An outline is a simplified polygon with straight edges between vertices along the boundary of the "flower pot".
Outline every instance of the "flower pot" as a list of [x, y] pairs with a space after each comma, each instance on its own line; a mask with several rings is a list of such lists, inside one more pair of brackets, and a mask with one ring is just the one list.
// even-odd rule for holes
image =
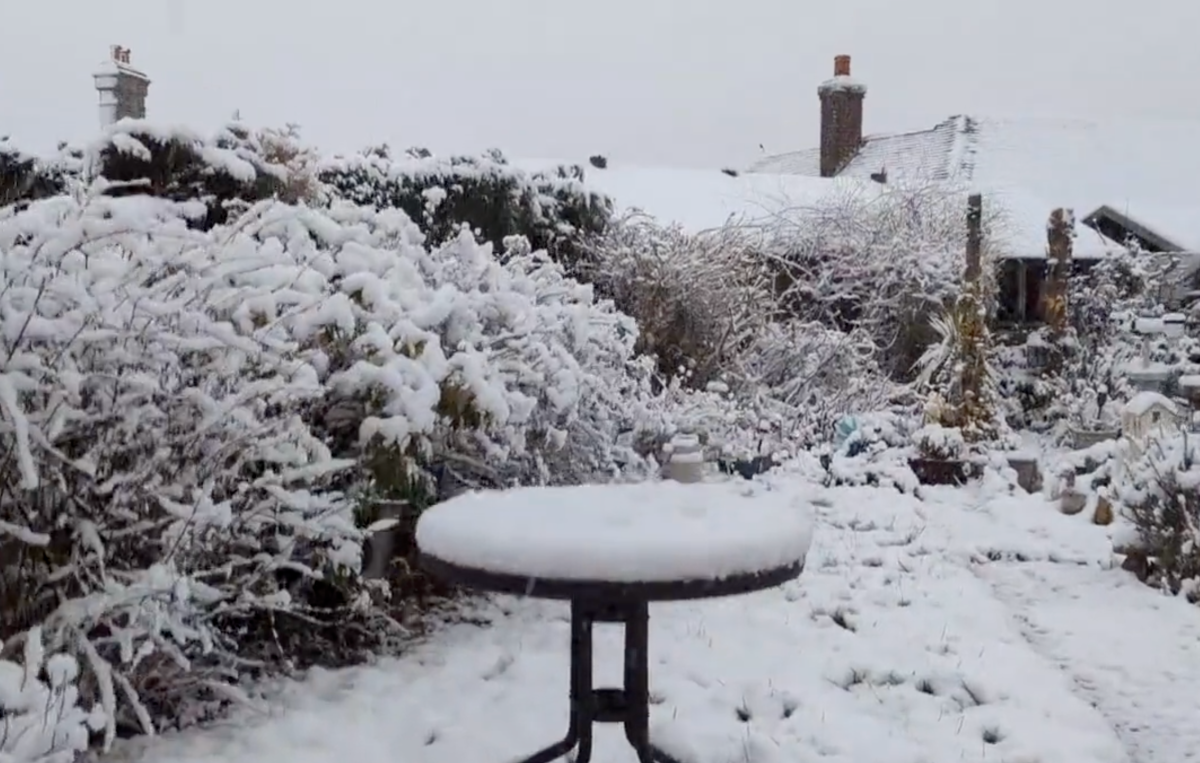
[[1080, 450], [1088, 448], [1099, 443], [1117, 439], [1119, 435], [1119, 430], [1102, 428], [1084, 428], [1070, 427], [1073, 449]]
[[912, 458], [909, 462], [910, 467], [922, 485], [963, 485], [971, 479], [979, 477], [981, 473], [981, 468], [979, 464], [961, 460], [948, 460], [928, 458]]
[[1043, 482], [1038, 460], [1035, 456], [1014, 454], [1007, 457], [1007, 461], [1010, 467], [1016, 471], [1018, 479], [1018, 486], [1029, 493], [1035, 493], [1041, 490]]

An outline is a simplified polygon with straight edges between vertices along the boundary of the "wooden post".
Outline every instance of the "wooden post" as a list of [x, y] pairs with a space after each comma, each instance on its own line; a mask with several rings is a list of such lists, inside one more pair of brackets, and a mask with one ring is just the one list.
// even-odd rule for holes
[[1046, 297], [1047, 301], [1046, 308], [1047, 321], [1053, 336], [1060, 337], [1067, 331], [1067, 306], [1068, 282], [1070, 273], [1074, 232], [1074, 215], [1072, 209], [1058, 208], [1051, 212], [1047, 226], [1049, 267], [1049, 275]]
[[1017, 269], [1017, 310], [1018, 322], [1023, 324], [1028, 322], [1028, 264], [1024, 258], [1018, 260]]
[[966, 264], [964, 279], [967, 283], [973, 283], [979, 280], [982, 274], [982, 195], [977, 193], [968, 196], [966, 258]]

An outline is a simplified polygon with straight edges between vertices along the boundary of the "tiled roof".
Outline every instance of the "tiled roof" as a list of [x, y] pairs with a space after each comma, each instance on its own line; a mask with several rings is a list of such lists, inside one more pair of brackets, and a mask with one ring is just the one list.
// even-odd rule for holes
[[[965, 116], [954, 116], [929, 129], [906, 133], [866, 136], [862, 147], [852, 160], [837, 174], [841, 177], [869, 178], [874, 173], [885, 172], [890, 180], [946, 180], [952, 178], [970, 179], [974, 154], [973, 137], [977, 128], [973, 119]], [[753, 165], [747, 170], [753, 173], [819, 176], [819, 148], [766, 157]]]
[[[1195, 213], [1195, 187], [1200, 174], [1200, 123], [1136, 118], [1107, 118], [1103, 121], [1033, 118], [1002, 119], [956, 116], [922, 132], [868, 136], [859, 152], [838, 175], [862, 180], [883, 169], [890, 182], [951, 181], [954, 185], [964, 184], [994, 199], [1008, 211], [1022, 234], [1017, 242], [1022, 251], [1039, 252], [1044, 249], [1044, 223], [1049, 210], [1059, 206], [1073, 208], [1081, 218], [1106, 205], [1186, 249], [1200, 252], [1200, 214]], [[763, 158], [747, 170], [753, 174], [819, 175], [818, 148]], [[1113, 244], [1104, 238], [1101, 249]]]

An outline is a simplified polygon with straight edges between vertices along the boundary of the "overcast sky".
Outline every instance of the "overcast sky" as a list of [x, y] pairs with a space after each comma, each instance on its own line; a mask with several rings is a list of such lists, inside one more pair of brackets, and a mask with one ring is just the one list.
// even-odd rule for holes
[[812, 146], [818, 131], [817, 83], [831, 74], [834, 54], [852, 54], [854, 76], [868, 84], [866, 132], [922, 128], [954, 113], [1094, 117], [1115, 114], [1200, 119], [1200, 2], [1192, 0], [730, 0], [117, 0], [3, 0], [0, 46], [6, 63], [0, 78], [0, 131], [33, 148], [46, 149], [58, 139], [86, 139], [97, 129], [96, 96], [90, 75], [114, 43], [131, 48], [133, 64], [150, 74], [149, 117], [210, 130], [236, 111], [253, 124], [299, 123], [306, 137], [331, 152], [387, 141], [399, 148], [424, 144], [438, 153], [499, 147], [512, 156], [579, 160], [593, 153], [640, 165], [741, 166], [760, 155]]

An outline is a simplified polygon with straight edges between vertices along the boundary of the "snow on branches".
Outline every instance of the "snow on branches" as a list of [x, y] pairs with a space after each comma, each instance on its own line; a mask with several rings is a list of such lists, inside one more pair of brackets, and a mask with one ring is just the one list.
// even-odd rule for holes
[[23, 637], [23, 664], [0, 658], [0, 763], [73, 763], [77, 755], [87, 749], [90, 733], [104, 727], [105, 715], [98, 707], [88, 711], [79, 706], [79, 694], [76, 682], [79, 675], [79, 665], [73, 657], [62, 653], [46, 656], [40, 628], [35, 627]]
[[779, 316], [773, 314], [776, 301], [768, 263], [756, 246], [756, 239], [733, 225], [693, 235], [677, 225], [664, 225], [641, 213], [630, 213], [610, 224], [602, 235], [589, 241], [581, 274], [624, 311], [637, 319], [640, 330], [639, 350], [655, 356], [660, 373], [667, 379], [683, 373], [690, 385], [702, 388], [730, 369], [734, 356]]
[[[203, 202], [94, 194], [54, 197], [0, 212], [0, 452], [0, 639], [40, 629], [49, 650], [74, 654], [106, 716], [106, 741], [122, 726], [151, 731], [164, 720], [185, 724], [233, 692], [221, 688], [244, 674], [305, 661], [302, 650], [345, 649], [350, 634], [387, 619], [356, 593], [363, 532], [355, 526], [352, 493], [364, 484], [363, 457], [378, 450], [425, 465], [453, 457], [497, 483], [580, 480], [611, 474], [636, 457], [617, 447], [618, 433], [636, 426], [650, 376], [635, 356], [636, 325], [518, 238], [500, 256], [465, 232], [440, 246], [427, 248], [423, 232], [400, 210], [376, 210], [338, 201], [321, 210], [265, 200], [226, 224], [203, 230], [191, 224], [212, 211]], [[331, 414], [339, 405], [351, 440], [329, 438]]]
[[1120, 470], [1114, 485], [1116, 497], [1124, 508], [1123, 513], [1136, 532], [1136, 549], [1150, 563], [1146, 571], [1151, 582], [1174, 594], [1184, 594], [1191, 602], [1200, 602], [1200, 446], [1196, 435], [1181, 432], [1164, 435], [1150, 442], [1143, 452]]
[[890, 386], [877, 364], [872, 338], [865, 330], [841, 328], [789, 315], [785, 296], [777, 290], [776, 269], [760, 229], [736, 223], [694, 234], [635, 212], [613, 222], [602, 236], [589, 241], [580, 273], [636, 320], [641, 330], [639, 349], [654, 356], [673, 413], [691, 429], [707, 433], [723, 453], [740, 458], [771, 454], [827, 439], [837, 418], [848, 410], [869, 410], [886, 399]]
[[[770, 241], [769, 251], [787, 288], [785, 303], [793, 315], [841, 329], [856, 328], [867, 332], [876, 344], [881, 365], [895, 378], [909, 378], [913, 364], [933, 337], [928, 330], [931, 317], [941, 313], [957, 294], [966, 234], [963, 215], [967, 195], [938, 186], [897, 186], [881, 189], [844, 189], [814, 205], [788, 208], [762, 226]], [[1003, 238], [1004, 212], [989, 205], [983, 224], [985, 265]]]

